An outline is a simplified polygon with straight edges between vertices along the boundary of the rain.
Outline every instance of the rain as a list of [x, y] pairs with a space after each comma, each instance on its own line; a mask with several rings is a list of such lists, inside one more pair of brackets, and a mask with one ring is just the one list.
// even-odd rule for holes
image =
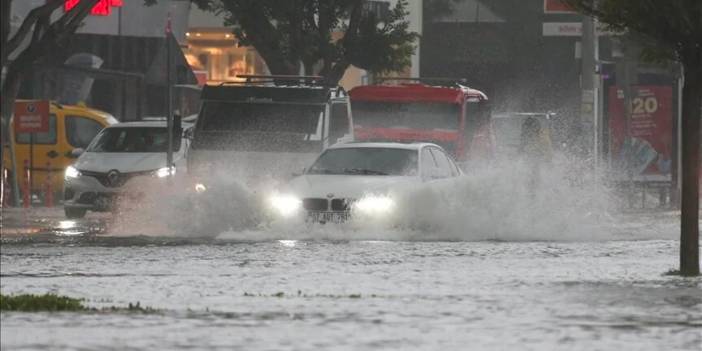
[[702, 281], [699, 274], [700, 127], [702, 91], [700, 6], [694, 1], [632, 0], [343, 0], [317, 1], [86, 0], [2, 1], [2, 172], [0, 242], [0, 345], [3, 350], [108, 349], [152, 349], [519, 350], [701, 350], [702, 338]]

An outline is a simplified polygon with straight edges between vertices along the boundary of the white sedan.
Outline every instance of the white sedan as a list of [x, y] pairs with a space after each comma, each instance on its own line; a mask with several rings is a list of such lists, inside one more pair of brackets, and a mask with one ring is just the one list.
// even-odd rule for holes
[[350, 143], [335, 145], [324, 151], [310, 167], [305, 170], [303, 174], [292, 179], [285, 188], [270, 197], [268, 205], [276, 218], [303, 218], [308, 222], [325, 223], [330, 222], [337, 223], [344, 222], [352, 218], [383, 218], [390, 214], [398, 204], [391, 193], [411, 189], [415, 189], [428, 183], [450, 179], [462, 174], [461, 170], [444, 150], [435, 144], [423, 143], [406, 144], [398, 143]]

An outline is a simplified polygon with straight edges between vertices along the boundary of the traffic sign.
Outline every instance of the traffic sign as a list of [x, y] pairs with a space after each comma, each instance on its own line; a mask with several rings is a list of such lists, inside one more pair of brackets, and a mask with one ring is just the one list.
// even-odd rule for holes
[[14, 121], [15, 133], [34, 133], [49, 132], [49, 102], [45, 100], [36, 100], [32, 101], [15, 102]]
[[546, 22], [542, 24], [542, 32], [543, 36], [582, 36], [582, 23], [578, 22]]

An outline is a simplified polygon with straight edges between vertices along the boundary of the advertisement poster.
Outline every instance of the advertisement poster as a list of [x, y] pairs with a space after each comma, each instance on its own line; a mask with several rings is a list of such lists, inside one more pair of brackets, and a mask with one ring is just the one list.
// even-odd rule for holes
[[671, 180], [673, 106], [672, 105], [672, 87], [659, 85], [632, 86], [631, 93], [631, 117], [626, 119], [623, 91], [617, 87], [611, 87], [609, 91], [609, 100], [610, 154], [613, 168], [619, 171], [619, 175], [627, 178], [631, 175], [634, 180], [646, 180], [667, 181]]

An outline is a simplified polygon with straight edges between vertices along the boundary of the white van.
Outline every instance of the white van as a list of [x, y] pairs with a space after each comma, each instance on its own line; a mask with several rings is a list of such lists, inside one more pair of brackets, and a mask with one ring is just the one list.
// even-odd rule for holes
[[129, 199], [138, 200], [140, 193], [132, 185], [145, 182], [161, 182], [170, 177], [185, 173], [187, 149], [190, 143], [187, 130], [193, 125], [183, 125], [186, 131], [176, 123], [175, 134], [182, 137], [174, 138], [173, 166], [168, 167], [166, 157], [168, 141], [167, 125], [165, 121], [140, 121], [114, 124], [106, 128], [97, 135], [85, 150], [74, 150], [79, 156], [75, 163], [66, 169], [64, 184], [64, 205], [65, 215], [69, 218], [79, 218], [84, 216], [88, 210], [95, 211], [106, 211], [111, 209], [117, 199]]

